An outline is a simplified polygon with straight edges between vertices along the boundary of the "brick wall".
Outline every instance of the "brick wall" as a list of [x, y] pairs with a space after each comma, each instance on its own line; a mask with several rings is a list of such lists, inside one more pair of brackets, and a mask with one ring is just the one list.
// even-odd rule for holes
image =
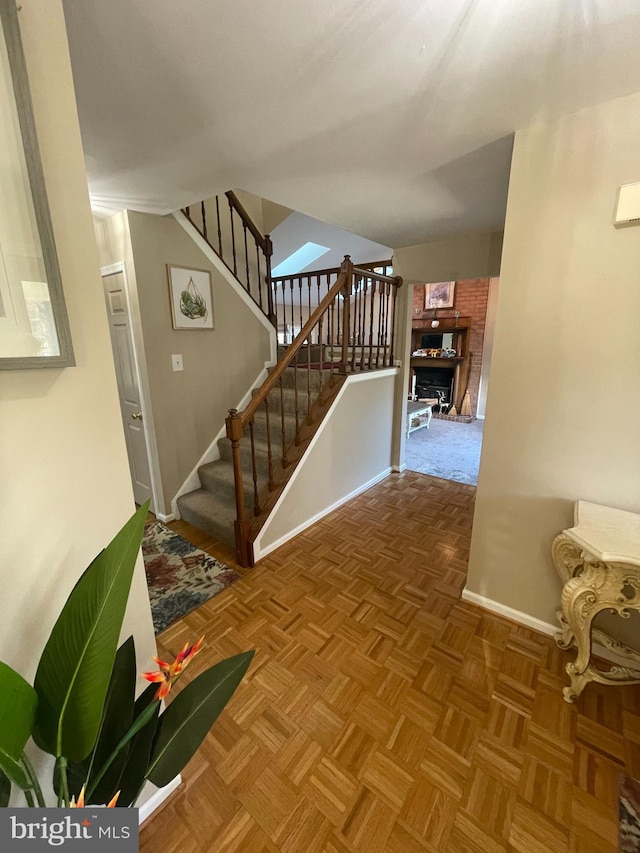
[[[454, 290], [454, 306], [450, 309], [438, 309], [438, 317], [454, 317], [456, 309], [462, 317], [469, 317], [471, 321], [469, 345], [471, 360], [468, 389], [470, 393], [472, 413], [475, 417], [477, 410], [478, 394], [482, 361], [482, 355], [489, 287], [489, 277], [457, 281]], [[425, 285], [415, 285], [413, 289], [413, 310], [412, 319], [414, 327], [422, 324], [433, 317], [433, 311], [429, 309], [425, 310]]]

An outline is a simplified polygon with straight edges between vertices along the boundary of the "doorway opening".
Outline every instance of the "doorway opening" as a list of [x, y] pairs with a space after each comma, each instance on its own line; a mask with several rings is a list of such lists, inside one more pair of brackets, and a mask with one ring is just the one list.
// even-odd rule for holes
[[415, 285], [413, 289], [409, 382], [407, 401], [405, 460], [407, 469], [425, 474], [472, 485], [477, 483], [492, 352], [499, 279], [486, 277], [448, 282], [440, 282]]

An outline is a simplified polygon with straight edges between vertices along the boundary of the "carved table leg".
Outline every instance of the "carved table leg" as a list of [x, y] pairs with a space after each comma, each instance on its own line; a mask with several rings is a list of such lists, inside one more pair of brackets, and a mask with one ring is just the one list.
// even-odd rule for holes
[[[561, 647], [575, 639], [577, 653], [575, 661], [567, 664], [565, 668], [571, 680], [571, 684], [563, 690], [565, 700], [572, 703], [579, 696], [587, 683], [594, 681], [605, 684], [640, 683], [640, 671], [628, 667], [614, 666], [607, 672], [603, 672], [590, 662], [592, 646], [592, 621], [599, 612], [606, 610], [617, 613], [624, 618], [628, 618], [630, 614], [629, 608], [638, 609], [640, 602], [638, 577], [629, 567], [618, 563], [609, 564], [588, 559], [588, 555], [584, 555], [584, 561], [581, 571], [565, 583], [562, 594], [560, 619], [562, 630], [556, 640]], [[627, 649], [627, 656], [634, 661], [640, 661], [640, 657]]]
[[555, 641], [560, 649], [567, 650], [571, 647], [575, 639], [575, 635], [571, 627], [563, 615], [561, 607], [556, 610], [556, 616], [562, 629], [555, 636]]
[[[569, 537], [564, 532], [555, 538], [552, 547], [552, 560], [564, 585], [583, 569], [582, 549]], [[561, 630], [555, 637], [557, 645], [564, 650], [569, 649], [575, 640], [575, 634], [571, 626], [563, 614], [563, 609], [559, 608], [556, 612]]]
[[577, 653], [575, 661], [567, 664], [565, 668], [571, 680], [571, 685], [563, 690], [564, 699], [569, 702], [575, 701], [591, 678], [588, 669], [591, 653], [591, 625], [594, 617], [601, 608], [596, 590], [602, 583], [602, 574], [596, 566], [586, 563], [578, 576], [570, 579], [564, 586], [561, 599], [563, 632], [562, 641], [575, 638]]

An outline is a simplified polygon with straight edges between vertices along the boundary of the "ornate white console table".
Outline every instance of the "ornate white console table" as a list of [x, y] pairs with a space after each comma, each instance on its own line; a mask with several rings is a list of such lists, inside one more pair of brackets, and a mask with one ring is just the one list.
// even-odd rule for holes
[[[610, 611], [628, 619], [631, 610], [640, 611], [640, 515], [579, 500], [575, 506], [575, 525], [557, 536], [552, 547], [553, 560], [564, 585], [561, 600], [561, 607], [557, 612], [561, 627], [555, 642], [564, 649], [577, 645], [576, 660], [565, 665], [572, 683], [562, 691], [566, 702], [574, 702], [589, 681], [605, 684], [640, 683], [640, 653], [611, 638], [603, 632], [592, 628], [593, 618], [602, 611]], [[614, 665], [607, 671], [600, 670], [591, 660], [593, 638], [632, 666]]]

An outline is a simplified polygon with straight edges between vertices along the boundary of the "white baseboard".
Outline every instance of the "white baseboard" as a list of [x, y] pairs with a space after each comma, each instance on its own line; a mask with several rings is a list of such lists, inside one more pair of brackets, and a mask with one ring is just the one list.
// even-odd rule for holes
[[182, 777], [178, 774], [174, 779], [162, 788], [158, 788], [150, 782], [147, 782], [137, 802], [139, 811], [139, 823], [140, 825], [150, 817], [182, 783]]
[[468, 590], [465, 588], [462, 592], [462, 599], [478, 605], [484, 609], [488, 610], [525, 626], [533, 629], [550, 636], [554, 636], [558, 631], [558, 627], [500, 603]]
[[392, 472], [392, 468], [388, 467], [366, 483], [339, 499], [299, 525], [274, 542], [261, 549], [256, 540], [254, 544], [254, 556], [256, 561], [263, 558], [330, 513], [344, 504], [370, 488], [385, 478]]
[[[463, 589], [461, 598], [463, 599], [527, 627], [553, 637], [560, 631], [559, 626], [550, 624], [517, 610], [473, 592]], [[594, 640], [592, 644], [594, 655], [611, 663], [621, 665], [629, 665], [628, 661], [618, 656], [611, 650]]]
[[167, 523], [176, 520], [177, 516], [173, 513], [168, 514], [164, 514], [157, 512], [155, 514], [157, 518], [161, 521]]
[[407, 469], [407, 463], [403, 463], [399, 465], [393, 465], [391, 469], [394, 473], [401, 473]]

